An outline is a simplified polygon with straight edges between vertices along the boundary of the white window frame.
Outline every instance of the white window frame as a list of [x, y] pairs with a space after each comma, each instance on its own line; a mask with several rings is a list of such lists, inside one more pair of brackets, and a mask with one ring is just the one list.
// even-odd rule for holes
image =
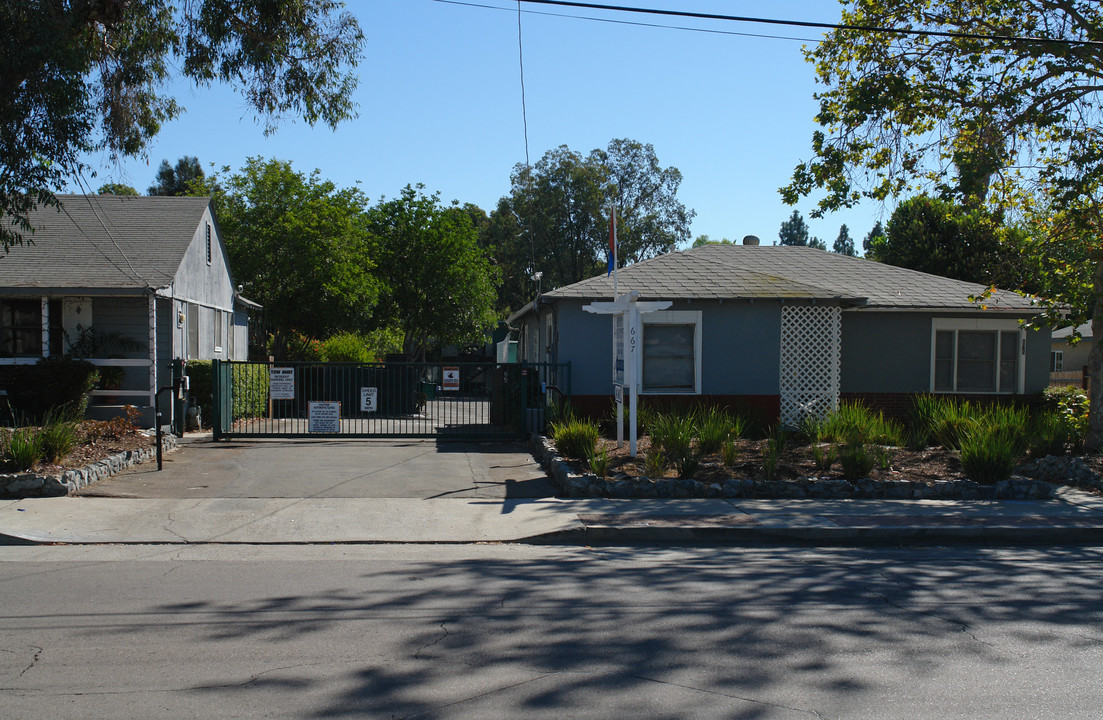
[[[1017, 318], [934, 318], [932, 322], [931, 335], [929, 392], [942, 394], [995, 395], [1024, 394], [1025, 389], [1026, 359], [1026, 332]], [[997, 382], [995, 391], [965, 390], [957, 391], [957, 340], [956, 331], [996, 332], [996, 362]], [[955, 353], [953, 369], [953, 390], [935, 390], [937, 354], [937, 333], [941, 331], [955, 331]], [[1001, 351], [1002, 333], [1015, 331], [1018, 344], [1016, 389], [1011, 392], [999, 390], [998, 376]]]
[[1051, 372], [1063, 372], [1063, 350], [1051, 350], [1051, 359], [1050, 364]]
[[[702, 386], [702, 311], [679, 311], [668, 310], [648, 313], [641, 316], [641, 328], [642, 336], [640, 345], [639, 376], [640, 394], [651, 395], [700, 395]], [[650, 390], [643, 385], [643, 353], [646, 346], [647, 330], [651, 325], [694, 325], [694, 390], [672, 390], [668, 389]]]

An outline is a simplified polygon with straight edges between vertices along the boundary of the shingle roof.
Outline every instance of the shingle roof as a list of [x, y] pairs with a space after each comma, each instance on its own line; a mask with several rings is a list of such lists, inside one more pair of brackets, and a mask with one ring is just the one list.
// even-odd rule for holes
[[[968, 299], [984, 291], [984, 286], [806, 247], [790, 246], [704, 245], [693, 249], [664, 255], [627, 266], [619, 271], [619, 291], [638, 290], [644, 299], [836, 299], [845, 304], [858, 304], [868, 307], [901, 308], [977, 309], [979, 305]], [[550, 291], [541, 297], [548, 299], [612, 299], [614, 279], [602, 275]], [[1030, 299], [1008, 291], [998, 290], [982, 304], [993, 309], [1029, 310], [1033, 307]]]
[[34, 244], [14, 248], [6, 255], [0, 255], [0, 288], [72, 288], [105, 289], [158, 288], [168, 285], [174, 277], [210, 202], [207, 197], [160, 197], [57, 195], [63, 208], [41, 207], [30, 213], [30, 221], [35, 230], [29, 237]]

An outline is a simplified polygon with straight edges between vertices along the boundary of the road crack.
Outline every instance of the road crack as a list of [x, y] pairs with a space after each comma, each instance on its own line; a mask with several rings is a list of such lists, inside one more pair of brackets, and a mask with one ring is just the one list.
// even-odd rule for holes
[[810, 715], [821, 720], [826, 720], [830, 717], [838, 720], [838, 716], [827, 716], [814, 709], [804, 709], [758, 699], [733, 694], [715, 690], [711, 690], [646, 676], [632, 675], [634, 679], [707, 694], [746, 702], [761, 706], [787, 710]]
[[35, 650], [35, 653], [30, 664], [17, 676], [17, 679], [21, 678], [36, 665], [44, 651], [43, 648], [35, 646], [29, 646]]
[[413, 656], [416, 659], [422, 659], [421, 654], [423, 651], [438, 644], [450, 635], [445, 623], [441, 621], [440, 626], [442, 632], [441, 635], [431, 642], [419, 647]]

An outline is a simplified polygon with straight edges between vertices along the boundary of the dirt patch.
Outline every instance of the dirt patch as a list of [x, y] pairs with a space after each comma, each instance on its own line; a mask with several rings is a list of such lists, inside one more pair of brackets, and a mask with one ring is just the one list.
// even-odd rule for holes
[[[40, 462], [25, 472], [48, 476], [60, 475], [66, 471], [85, 467], [113, 455], [127, 451], [156, 446], [155, 436], [147, 431], [134, 428], [116, 428], [105, 434], [102, 421], [85, 421], [78, 424], [79, 443], [57, 463]], [[13, 471], [13, 468], [5, 467], [5, 471]]]

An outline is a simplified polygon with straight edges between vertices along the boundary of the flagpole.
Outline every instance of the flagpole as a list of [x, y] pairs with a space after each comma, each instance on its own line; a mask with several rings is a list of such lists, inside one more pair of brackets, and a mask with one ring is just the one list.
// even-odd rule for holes
[[615, 206], [610, 209], [610, 252], [612, 259], [612, 272], [614, 280], [614, 300], [617, 299], [619, 293], [618, 278], [618, 268], [616, 226]]

